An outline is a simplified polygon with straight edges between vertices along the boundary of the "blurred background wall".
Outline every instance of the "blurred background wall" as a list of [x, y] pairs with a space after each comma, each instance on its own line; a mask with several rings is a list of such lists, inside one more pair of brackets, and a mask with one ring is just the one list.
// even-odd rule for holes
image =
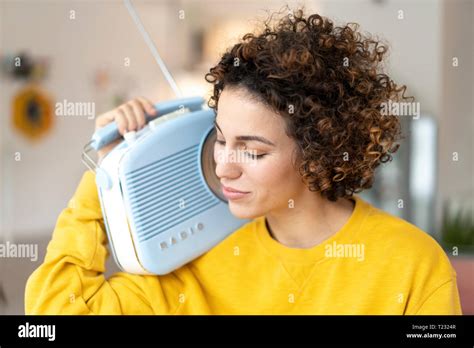
[[[403, 123], [406, 138], [393, 163], [382, 167], [373, 189], [363, 194], [372, 203], [415, 224], [435, 237], [442, 243], [458, 272], [464, 312], [473, 313], [474, 276], [472, 237], [472, 204], [474, 200], [473, 118], [473, 33], [473, 0], [437, 0], [267, 1], [222, 0], [208, 1], [134, 0], [134, 5], [142, 21], [184, 94], [208, 95], [209, 89], [203, 77], [225, 48], [247, 31], [252, 31], [256, 22], [287, 4], [292, 9], [304, 4], [308, 12], [317, 12], [334, 20], [338, 24], [357, 21], [362, 29], [385, 39], [392, 49], [386, 70], [395, 82], [408, 85], [408, 92], [420, 103], [421, 117], [417, 120], [406, 118]], [[82, 116], [52, 116], [50, 128], [36, 140], [14, 127], [15, 109], [13, 100], [30, 84], [25, 79], [13, 76], [8, 68], [15, 57], [29, 58], [37, 68], [36, 88], [53, 103], [65, 101], [94, 103], [96, 116], [128, 99], [141, 95], [155, 101], [174, 97], [147, 47], [121, 1], [0, 1], [0, 58], [3, 66], [0, 81], [0, 240], [18, 243], [36, 243], [39, 247], [38, 260], [0, 259], [0, 313], [23, 313], [23, 291], [26, 278], [41, 262], [58, 215], [72, 195], [85, 168], [80, 159], [82, 147], [89, 140], [94, 128], [94, 119]], [[456, 220], [461, 210], [466, 218]]]

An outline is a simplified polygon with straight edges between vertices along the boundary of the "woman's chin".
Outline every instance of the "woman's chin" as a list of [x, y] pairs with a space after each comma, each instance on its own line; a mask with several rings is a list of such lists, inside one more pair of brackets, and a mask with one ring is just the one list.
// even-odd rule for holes
[[233, 216], [239, 219], [253, 219], [259, 216], [260, 216], [255, 210], [250, 208], [249, 206], [237, 204], [231, 201], [228, 202], [230, 212], [231, 212]]

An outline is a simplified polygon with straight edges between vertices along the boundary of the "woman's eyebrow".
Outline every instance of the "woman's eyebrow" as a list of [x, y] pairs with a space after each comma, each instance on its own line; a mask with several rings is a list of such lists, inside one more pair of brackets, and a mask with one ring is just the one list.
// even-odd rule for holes
[[[258, 141], [268, 145], [275, 146], [275, 144], [269, 140], [265, 138], [260, 136], [250, 135], [239, 135], [241, 136], [237, 136], [236, 139], [242, 141]], [[214, 121], [214, 125], [218, 128], [221, 133], [223, 133], [216, 121]]]

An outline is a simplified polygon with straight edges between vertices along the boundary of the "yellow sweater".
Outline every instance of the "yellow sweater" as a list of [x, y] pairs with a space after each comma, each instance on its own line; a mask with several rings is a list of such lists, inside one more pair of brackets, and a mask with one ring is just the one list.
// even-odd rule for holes
[[356, 196], [354, 213], [340, 231], [322, 243], [309, 249], [289, 248], [272, 239], [266, 228], [264, 217], [257, 218], [236, 231], [215, 247], [200, 257], [165, 276], [143, 276], [118, 273], [107, 279], [103, 274], [107, 257], [106, 238], [93, 172], [88, 171], [84, 175], [73, 198], [60, 215], [43, 263], [30, 277], [26, 285], [25, 302], [25, 314], [461, 314], [455, 272], [442, 248], [430, 236], [407, 222], [377, 209]]

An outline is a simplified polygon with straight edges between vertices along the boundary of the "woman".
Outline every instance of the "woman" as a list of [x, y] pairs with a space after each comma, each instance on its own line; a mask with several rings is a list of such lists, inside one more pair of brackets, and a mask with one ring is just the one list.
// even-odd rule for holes
[[[377, 41], [359, 34], [357, 25], [335, 27], [329, 20], [316, 15], [305, 17], [302, 11], [281, 17], [274, 27], [267, 21], [260, 34], [248, 34], [227, 52], [205, 77], [215, 88], [209, 104], [217, 110], [216, 123], [217, 138], [215, 146], [216, 173], [222, 184], [231, 211], [236, 217], [253, 219], [205, 254], [166, 276], [142, 276], [118, 273], [106, 280], [104, 275], [107, 253], [105, 232], [93, 172], [86, 172], [69, 206], [61, 213], [43, 264], [29, 278], [26, 289], [26, 313], [117, 314], [461, 314], [455, 273], [441, 247], [428, 235], [409, 223], [375, 208], [354, 194], [371, 187], [376, 166], [390, 160], [400, 137], [397, 117], [381, 114], [382, 103], [404, 101], [405, 86], [399, 87], [379, 69], [387, 49]], [[152, 104], [144, 98], [137, 98], [99, 117], [96, 122], [97, 129], [115, 120], [118, 124], [121, 134], [144, 127], [144, 112], [155, 113]], [[246, 160], [228, 161], [230, 154], [235, 151], [243, 152]], [[104, 157], [113, 144], [98, 154]]]

